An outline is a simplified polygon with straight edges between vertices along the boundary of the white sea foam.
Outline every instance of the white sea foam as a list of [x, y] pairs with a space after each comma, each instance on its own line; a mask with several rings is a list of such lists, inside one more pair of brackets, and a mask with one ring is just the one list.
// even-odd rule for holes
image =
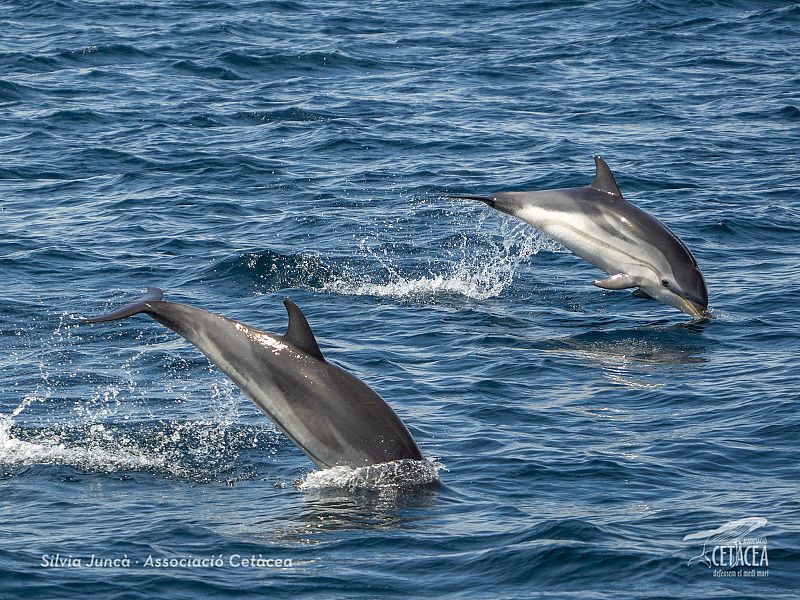
[[323, 489], [374, 490], [396, 490], [433, 483], [439, 480], [438, 472], [445, 467], [440, 463], [433, 460], [416, 461], [412, 460], [400, 460], [359, 468], [337, 467], [316, 471], [311, 471], [296, 482], [297, 488], [304, 491], [311, 491]]

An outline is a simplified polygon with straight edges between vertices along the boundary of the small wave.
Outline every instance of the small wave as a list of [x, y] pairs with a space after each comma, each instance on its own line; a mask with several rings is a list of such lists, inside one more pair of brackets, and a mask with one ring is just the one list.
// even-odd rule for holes
[[320, 111], [310, 111], [295, 106], [292, 106], [271, 111], [241, 111], [234, 114], [229, 117], [230, 121], [235, 123], [254, 124], [258, 125], [267, 123], [278, 122], [304, 122], [329, 120], [332, 117]]
[[150, 57], [150, 53], [131, 45], [127, 44], [115, 43], [116, 44], [98, 45], [91, 45], [81, 48], [65, 50], [61, 51], [58, 56], [61, 58], [75, 60], [82, 60], [86, 57], [91, 57], [92, 60], [103, 61], [116, 61], [128, 59], [133, 60]]
[[259, 292], [266, 293], [291, 288], [320, 289], [333, 277], [331, 269], [317, 255], [310, 253], [283, 254], [267, 250], [262, 252], [243, 253], [231, 259], [224, 260], [213, 266], [211, 270], [216, 276], [236, 280], [242, 275], [253, 280]]
[[209, 79], [215, 79], [227, 81], [241, 80], [243, 78], [233, 71], [224, 67], [204, 65], [192, 60], [185, 59], [177, 61], [173, 64], [173, 68], [177, 71]]
[[43, 72], [55, 70], [62, 66], [63, 61], [53, 57], [25, 52], [13, 52], [5, 54], [4, 58], [10, 72], [11, 71], [20, 71]]
[[776, 115], [792, 120], [796, 120], [800, 118], [800, 110], [797, 106], [791, 105], [786, 105], [778, 111]]
[[218, 57], [219, 61], [230, 66], [235, 69], [262, 72], [284, 72], [305, 73], [328, 70], [382, 69], [384, 65], [371, 59], [357, 57], [340, 50], [333, 50], [326, 52], [319, 51], [303, 52], [276, 52], [248, 53], [241, 51], [228, 51], [223, 53]]
[[314, 491], [322, 489], [346, 489], [350, 491], [363, 490], [386, 491], [421, 486], [438, 482], [439, 478], [438, 473], [445, 465], [435, 461], [400, 460], [358, 468], [343, 467], [334, 467], [318, 471], [312, 471], [301, 478], [295, 484], [298, 489], [304, 491]]
[[202, 113], [191, 116], [180, 125], [187, 127], [200, 128], [211, 128], [224, 126], [224, 123], [216, 118], [212, 113]]
[[0, 79], [0, 102], [9, 102], [23, 99], [26, 95], [26, 91], [30, 89], [19, 84], [5, 80]]
[[100, 113], [90, 109], [60, 109], [54, 111], [42, 119], [51, 124], [61, 123], [66, 124], [90, 124], [97, 123], [101, 124], [110, 122], [113, 118], [111, 115]]

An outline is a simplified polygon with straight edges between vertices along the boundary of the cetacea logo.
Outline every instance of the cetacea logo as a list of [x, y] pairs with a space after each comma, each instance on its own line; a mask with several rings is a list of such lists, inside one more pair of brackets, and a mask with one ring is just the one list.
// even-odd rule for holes
[[714, 570], [714, 577], [768, 577], [769, 562], [766, 537], [752, 533], [768, 524], [767, 519], [762, 517], [749, 517], [728, 522], [714, 529], [700, 531], [684, 536], [684, 541], [703, 540], [702, 552], [688, 560], [688, 566], [701, 563]]

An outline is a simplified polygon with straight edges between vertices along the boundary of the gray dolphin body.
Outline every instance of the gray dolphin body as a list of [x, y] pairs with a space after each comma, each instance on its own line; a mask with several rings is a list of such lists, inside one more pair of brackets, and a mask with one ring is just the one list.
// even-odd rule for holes
[[284, 300], [289, 319], [286, 335], [272, 334], [210, 312], [182, 304], [162, 301], [163, 291], [149, 287], [144, 297], [111, 313], [86, 320], [91, 323], [116, 320], [140, 313], [145, 313], [191, 342], [236, 383], [239, 388], [320, 468], [339, 466], [360, 467], [404, 459], [422, 460], [422, 455], [409, 431], [387, 403], [367, 385], [343, 369], [325, 360], [305, 317], [298, 307], [288, 299]]
[[457, 195], [449, 197], [479, 200], [500, 211], [515, 216], [547, 234], [580, 257], [609, 274], [608, 278], [591, 282], [597, 287], [613, 290], [639, 288], [634, 294], [641, 297], [652, 297], [698, 318], [708, 316], [708, 295], [705, 281], [692, 254], [682, 241], [660, 221], [624, 199], [608, 166], [602, 158], [595, 156], [596, 176], [590, 185], [584, 187], [526, 192], [505, 192], [482, 196]]

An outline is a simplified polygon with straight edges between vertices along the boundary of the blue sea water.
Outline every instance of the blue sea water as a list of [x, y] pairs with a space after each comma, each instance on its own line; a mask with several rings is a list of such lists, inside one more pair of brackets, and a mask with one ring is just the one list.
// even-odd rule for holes
[[[798, 321], [800, 317], [800, 6], [795, 2], [641, 0], [497, 2], [128, 1], [43, 0], [0, 2], [0, 490], [0, 598], [401, 597], [561, 598], [795, 597], [800, 585], [800, 518]], [[164, 288], [167, 296], [279, 333], [285, 329], [284, 296], [303, 307], [325, 353], [374, 387], [405, 421], [443, 483], [440, 489], [369, 485], [351, 473], [316, 472], [306, 457], [191, 345], [144, 316], [90, 327], [76, 320], [135, 298], [147, 284]], [[598, 271], [527, 226], [477, 204], [446, 199], [445, 194], [579, 186], [594, 177], [593, 153], [606, 157], [626, 198], [666, 222], [691, 248], [707, 279], [714, 319], [696, 324], [671, 307], [590, 286]], [[688, 562], [721, 539], [694, 535], [754, 516], [768, 521], [750, 534], [769, 555], [758, 576]], [[89, 568], [91, 556], [117, 563]]]

